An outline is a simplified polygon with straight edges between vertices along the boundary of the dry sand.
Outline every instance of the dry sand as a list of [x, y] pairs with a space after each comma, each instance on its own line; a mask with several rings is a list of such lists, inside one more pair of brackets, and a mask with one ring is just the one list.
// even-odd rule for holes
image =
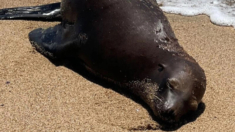
[[[0, 118], [0, 132], [17, 131], [113, 131], [128, 131], [128, 129], [143, 128], [149, 125], [153, 125], [157, 124], [151, 117], [146, 109], [141, 105], [135, 101], [110, 89], [101, 86], [92, 82], [75, 72], [62, 66], [56, 66], [43, 56], [34, 51], [28, 39], [28, 33], [32, 30], [39, 27], [49, 27], [58, 23], [22, 21], [0, 21]], [[235, 30], [231, 27], [221, 27], [212, 24], [207, 16], [185, 17], [177, 15], [166, 14], [179, 41], [186, 51], [196, 59], [206, 72], [207, 80], [207, 90], [203, 100], [206, 105], [204, 113], [195, 121], [187, 124], [178, 129], [177, 131], [196, 131], [200, 132], [205, 131], [207, 132], [212, 131], [230, 132], [235, 131], [235, 59]], [[36, 5], [56, 2], [53, 0], [9, 0], [1, 1], [0, 8]]]

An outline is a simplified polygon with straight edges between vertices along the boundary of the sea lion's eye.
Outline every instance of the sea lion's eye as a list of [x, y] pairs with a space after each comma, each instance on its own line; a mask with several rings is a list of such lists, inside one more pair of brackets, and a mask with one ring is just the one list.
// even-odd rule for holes
[[177, 79], [175, 78], [169, 78], [168, 80], [167, 78], [167, 83], [166, 84], [168, 88], [173, 89], [178, 89], [179, 83]]
[[164, 70], [164, 66], [162, 64], [158, 64], [158, 71], [160, 72]]
[[166, 84], [169, 89], [173, 90], [174, 88], [168, 81]]

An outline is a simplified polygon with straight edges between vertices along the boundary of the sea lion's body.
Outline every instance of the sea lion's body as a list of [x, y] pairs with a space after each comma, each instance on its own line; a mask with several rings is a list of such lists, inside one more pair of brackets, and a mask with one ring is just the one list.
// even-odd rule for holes
[[163, 13], [159, 8], [154, 0], [103, 0], [99, 1], [85, 0], [62, 0], [61, 9], [62, 23], [54, 27], [46, 29], [36, 29], [29, 34], [29, 39], [39, 52], [49, 57], [64, 58], [71, 58], [84, 64], [87, 69], [94, 74], [129, 90], [144, 100], [151, 108], [156, 116], [162, 119], [170, 122], [179, 120], [180, 117], [192, 110], [196, 110], [198, 105], [205, 91], [205, 75], [203, 71], [196, 61], [187, 54], [179, 44], [171, 28], [169, 23]]

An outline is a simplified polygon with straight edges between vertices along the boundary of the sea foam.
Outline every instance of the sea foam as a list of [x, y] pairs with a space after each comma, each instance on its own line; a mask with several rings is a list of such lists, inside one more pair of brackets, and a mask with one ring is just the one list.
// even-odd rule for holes
[[212, 23], [219, 25], [228, 26], [233, 26], [235, 29], [235, 0], [157, 0], [157, 4], [158, 3], [160, 7], [164, 12], [171, 13], [179, 14], [187, 16], [192, 16], [197, 15], [204, 14], [209, 16]]

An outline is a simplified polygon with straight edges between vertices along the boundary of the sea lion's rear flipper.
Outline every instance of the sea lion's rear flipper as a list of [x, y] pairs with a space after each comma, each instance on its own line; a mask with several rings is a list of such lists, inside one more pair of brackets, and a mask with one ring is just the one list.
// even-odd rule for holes
[[45, 56], [51, 58], [64, 58], [74, 56], [79, 50], [82, 45], [86, 43], [87, 39], [87, 35], [85, 34], [81, 34], [75, 31], [74, 25], [66, 25], [60, 24], [46, 29], [44, 29], [40, 28], [32, 31], [29, 33], [29, 39], [31, 43], [36, 49], [38, 51]]
[[22, 20], [34, 20], [51, 21], [60, 21], [61, 19], [60, 7], [60, 3], [54, 3], [52, 4], [44, 5], [40, 6], [24, 7], [8, 8], [4, 9], [0, 9], [0, 20], [17, 20], [15, 19]]

